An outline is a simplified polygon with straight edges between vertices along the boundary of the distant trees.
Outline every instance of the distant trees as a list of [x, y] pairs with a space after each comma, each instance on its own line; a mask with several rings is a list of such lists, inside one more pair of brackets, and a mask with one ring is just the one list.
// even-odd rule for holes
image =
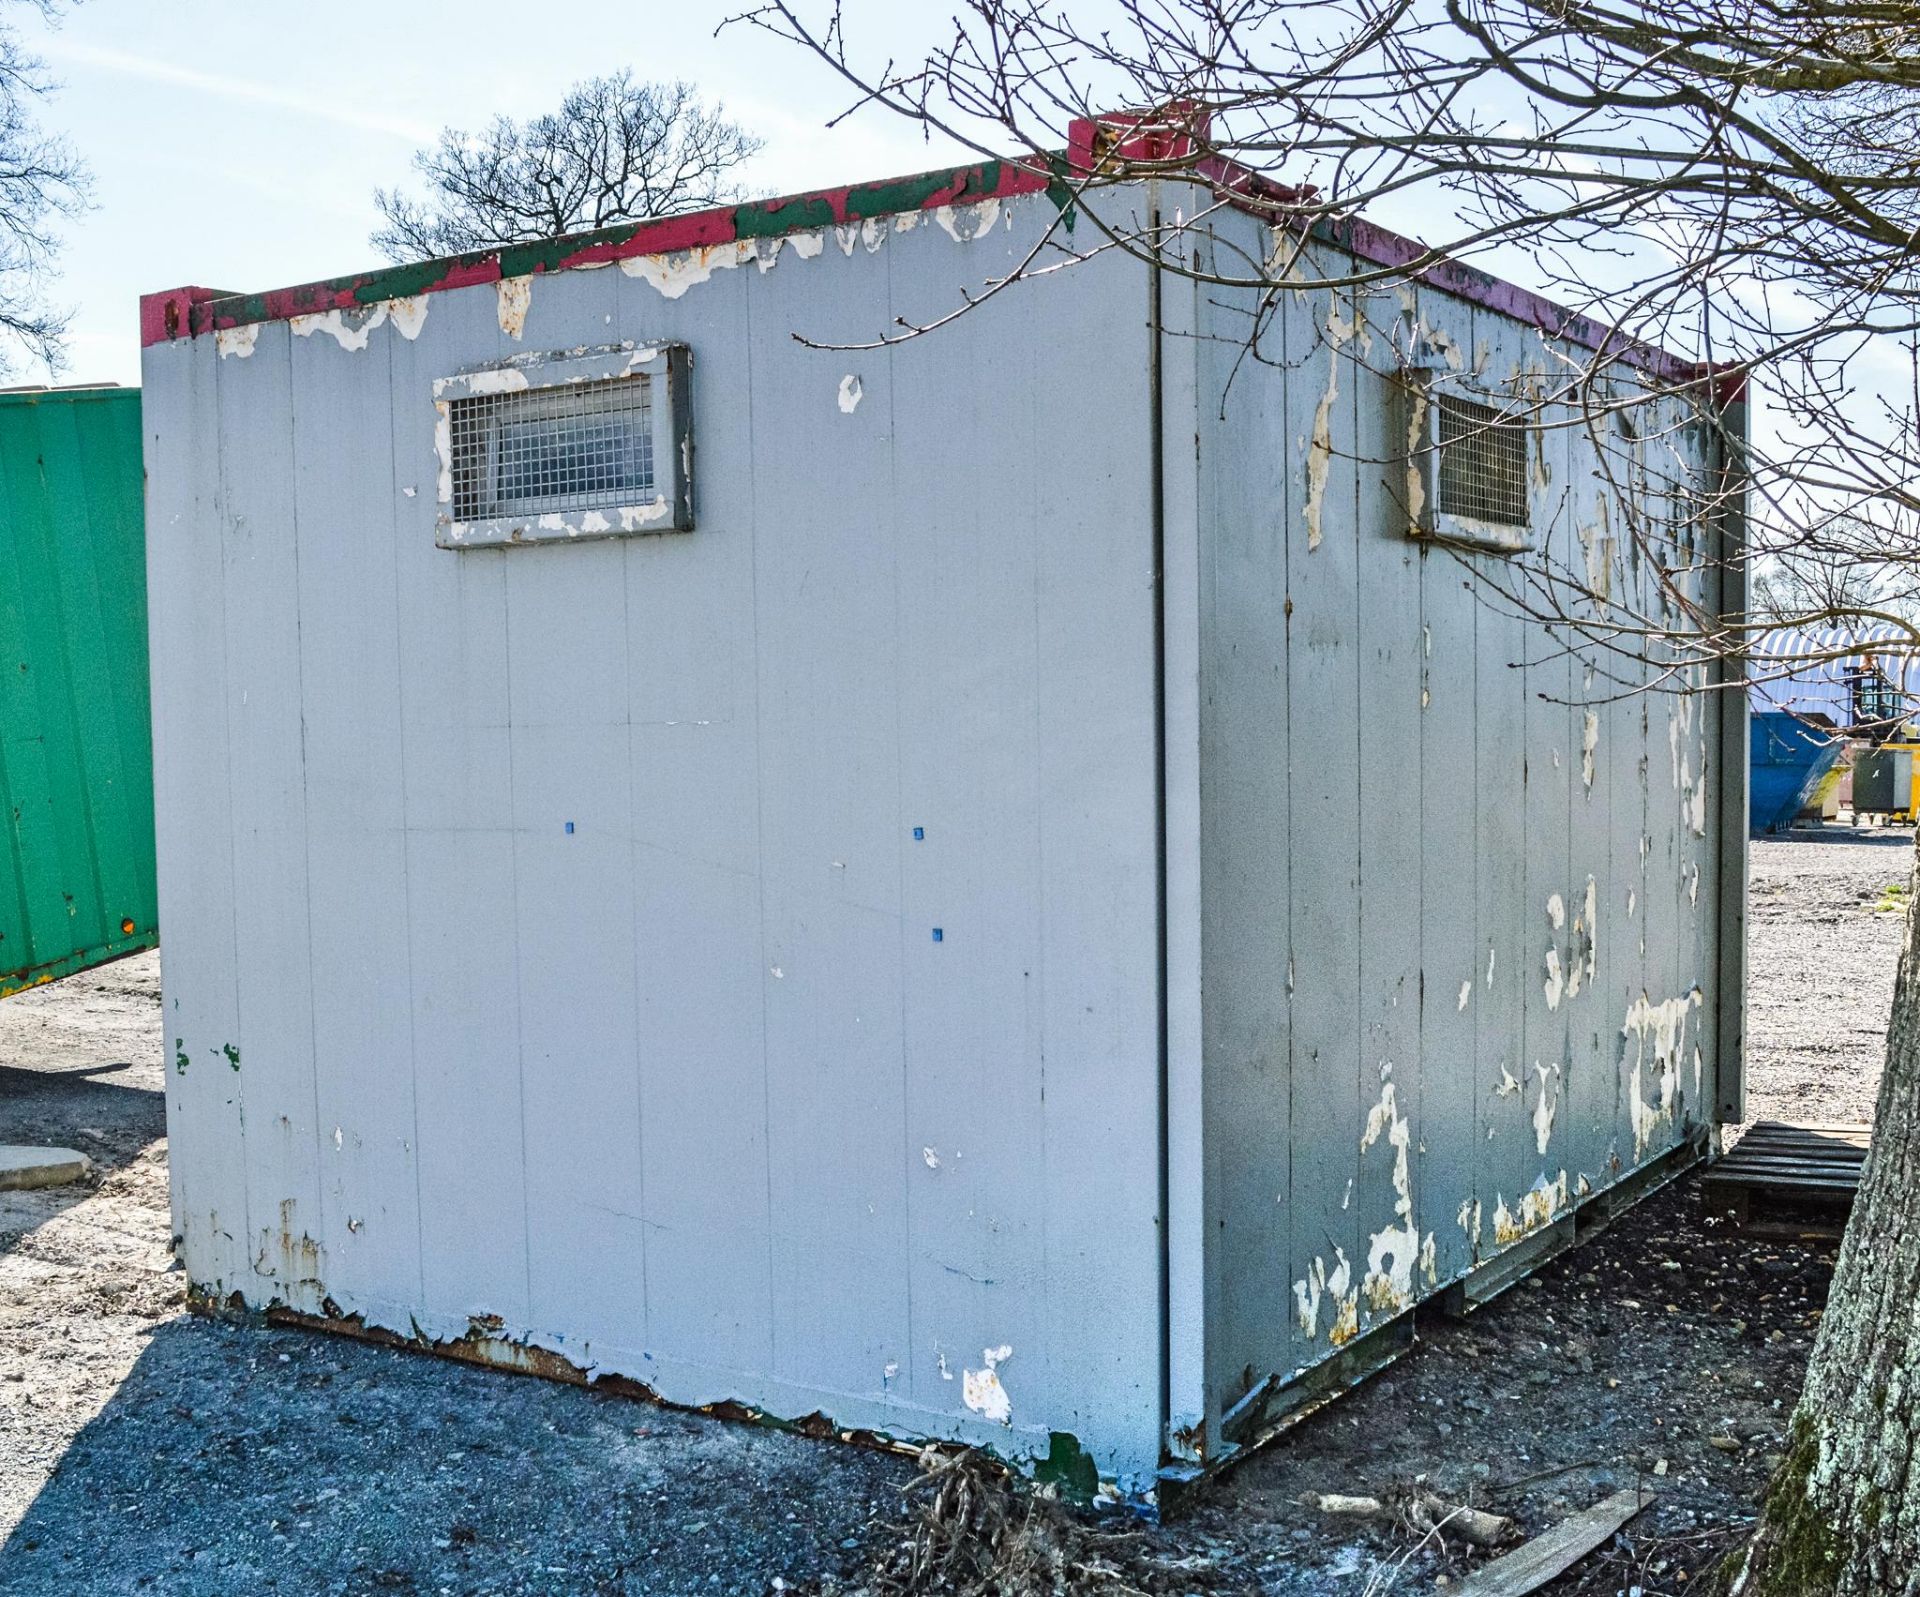
[[428, 187], [424, 199], [397, 190], [376, 190], [375, 201], [386, 223], [372, 235], [371, 243], [391, 260], [401, 261], [467, 252], [718, 204], [741, 196], [736, 173], [763, 145], [759, 138], [725, 117], [720, 106], [707, 104], [687, 82], [640, 83], [625, 71], [575, 84], [556, 111], [520, 121], [500, 115], [478, 136], [446, 128], [433, 148], [417, 152], [413, 165]]
[[0, 0], [0, 372], [13, 373], [22, 354], [57, 370], [64, 364], [64, 336], [71, 313], [50, 303], [46, 293], [58, 247], [57, 224], [85, 209], [89, 182], [85, 166], [67, 143], [40, 130], [34, 104], [52, 90], [40, 60], [27, 48], [13, 19], [26, 7], [52, 20], [62, 8], [62, 0]]

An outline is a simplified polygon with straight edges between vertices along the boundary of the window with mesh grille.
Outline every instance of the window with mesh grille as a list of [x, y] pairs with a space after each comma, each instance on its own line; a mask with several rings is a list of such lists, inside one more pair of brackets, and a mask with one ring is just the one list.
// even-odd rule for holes
[[1449, 395], [1438, 395], [1438, 460], [1436, 508], [1440, 513], [1523, 529], [1528, 525], [1527, 425], [1523, 420], [1506, 416], [1491, 406]]
[[607, 380], [476, 396], [450, 401], [449, 410], [454, 520], [464, 522], [519, 515], [620, 508], [653, 500], [656, 496], [651, 381], [646, 374]]

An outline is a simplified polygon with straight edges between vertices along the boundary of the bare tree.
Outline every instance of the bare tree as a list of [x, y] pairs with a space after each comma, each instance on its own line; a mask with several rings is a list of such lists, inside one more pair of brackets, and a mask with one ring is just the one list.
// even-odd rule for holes
[[[64, 140], [43, 133], [35, 116], [35, 103], [52, 90], [41, 61], [28, 50], [14, 21], [0, 10], [0, 336], [0, 371], [13, 372], [21, 354], [57, 371], [64, 365], [64, 337], [71, 313], [50, 303], [45, 292], [59, 247], [57, 224], [85, 209], [88, 181], [84, 165]], [[51, 22], [59, 14], [61, 0], [3, 0], [7, 7], [32, 9]]]
[[417, 152], [413, 164], [429, 190], [423, 199], [383, 188], [374, 197], [386, 224], [372, 235], [371, 243], [394, 262], [449, 255], [665, 215], [740, 197], [735, 174], [762, 146], [762, 140], [725, 118], [722, 107], [705, 103], [687, 82], [644, 83], [624, 72], [575, 84], [556, 111], [521, 121], [499, 116], [477, 137], [448, 127], [432, 149]]
[[[1913, 6], [1872, 0], [969, 0], [921, 59], [868, 59], [836, 0], [767, 0], [738, 19], [800, 44], [845, 76], [855, 106], [881, 105], [986, 154], [1023, 149], [1033, 170], [1071, 179], [1060, 231], [990, 291], [1114, 248], [1254, 300], [1327, 287], [1356, 298], [1478, 259], [1533, 278], [1605, 330], [1590, 359], [1563, 363], [1540, 408], [1606, 442], [1633, 554], [1658, 566], [1654, 603], [1628, 607], [1606, 561], [1584, 571], [1539, 552], [1471, 572], [1489, 599], [1551, 625], [1591, 662], [1628, 654], [1656, 665], [1652, 683], [1691, 682], [1709, 660], [1737, 690], [1744, 644], [1760, 628], [1818, 623], [1891, 627], [1920, 642], [1911, 601], [1920, 569], [1920, 25]], [[1898, 978], [1874, 1141], [1782, 1465], [1754, 1536], [1718, 1578], [1740, 1596], [1920, 1594], [1920, 930], [1912, 919]], [[1673, 526], [1741, 508], [1675, 475], [1658, 484], [1659, 388], [1609, 380], [1641, 342], [1690, 353], [1721, 393], [1730, 379], [1749, 383], [1756, 426], [1739, 448], [1752, 494], [1748, 544], [1767, 579], [1762, 616], [1717, 613], [1697, 601], [1701, 551], [1671, 537]], [[1189, 244], [1226, 203], [1266, 208], [1275, 246], [1265, 257], [1228, 259]], [[1388, 261], [1340, 248], [1368, 210], [1418, 218], [1429, 244]], [[1182, 188], [1175, 221], [1142, 220], [1121, 187], [1146, 179]], [[1088, 118], [1098, 131], [1077, 163], [1053, 155]], [[1262, 359], [1259, 315], [1248, 318], [1247, 358]], [[1099, 119], [1113, 106], [1149, 107], [1144, 117]], [[1692, 494], [1679, 517], [1644, 510]]]

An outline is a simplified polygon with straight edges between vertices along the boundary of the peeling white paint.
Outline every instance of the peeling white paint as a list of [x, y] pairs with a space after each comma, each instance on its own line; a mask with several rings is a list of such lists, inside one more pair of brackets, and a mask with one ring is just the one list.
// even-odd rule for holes
[[[460, 396], [479, 396], [524, 391], [530, 386], [526, 372], [518, 366], [509, 365], [476, 371], [451, 381], [457, 384]], [[445, 388], [450, 380], [442, 380], [437, 389]]]
[[437, 500], [440, 505], [451, 507], [453, 497], [452, 482], [452, 451], [449, 403], [436, 399], [435, 446], [437, 465]]
[[622, 506], [618, 511], [621, 531], [634, 532], [667, 519], [672, 510], [663, 494], [651, 502], [635, 506]]
[[258, 339], [261, 323], [249, 323], [234, 327], [216, 330], [215, 341], [219, 358], [233, 357], [242, 359], [250, 357], [253, 353]]
[[1544, 993], [1549, 1011], [1557, 1010], [1565, 988], [1558, 947], [1549, 947], [1546, 951]]
[[[1662, 1129], [1674, 1123], [1679, 1071], [1688, 1017], [1703, 1004], [1703, 993], [1697, 985], [1684, 995], [1653, 1003], [1644, 991], [1628, 1010], [1622, 1029], [1628, 1057], [1628, 1107], [1635, 1140], [1636, 1160], [1643, 1158]], [[1644, 1077], [1649, 1064], [1656, 1073], [1654, 1099], [1648, 1102]]]
[[1441, 353], [1451, 371], [1458, 372], [1464, 368], [1464, 355], [1459, 345], [1444, 327], [1429, 326], [1423, 321], [1421, 325], [1421, 337]]
[[1297, 1316], [1304, 1334], [1310, 1339], [1317, 1337], [1319, 1313], [1323, 1297], [1331, 1300], [1335, 1316], [1330, 1336], [1343, 1324], [1353, 1322], [1357, 1316], [1357, 1293], [1351, 1292], [1351, 1268], [1343, 1249], [1334, 1246], [1335, 1266], [1330, 1272], [1321, 1258], [1316, 1256], [1303, 1279], [1293, 1284]]
[[1600, 732], [1599, 718], [1596, 712], [1589, 710], [1584, 715], [1582, 743], [1582, 774], [1584, 787], [1590, 795], [1595, 780], [1597, 764], [1597, 750]]
[[1531, 1190], [1521, 1196], [1518, 1210], [1509, 1210], [1502, 1196], [1498, 1196], [1493, 1218], [1496, 1244], [1505, 1247], [1521, 1240], [1552, 1222], [1569, 1205], [1567, 1173], [1563, 1170], [1552, 1180], [1542, 1173]]
[[976, 203], [964, 205], [947, 205], [936, 208], [933, 214], [938, 223], [954, 241], [963, 243], [972, 241], [988, 232], [999, 218], [1001, 207], [999, 198], [989, 198]]
[[1532, 1068], [1538, 1077], [1539, 1095], [1532, 1115], [1538, 1153], [1544, 1157], [1548, 1149], [1559, 1100], [1557, 1084], [1561, 1071], [1560, 1064], [1543, 1065], [1536, 1062]]
[[857, 374], [849, 373], [842, 377], [838, 386], [837, 401], [840, 413], [852, 415], [859, 405], [863, 396], [863, 381]]
[[1410, 525], [1417, 530], [1423, 525], [1426, 489], [1425, 476], [1425, 460], [1428, 399], [1423, 389], [1415, 391], [1407, 407], [1407, 433], [1404, 452], [1407, 461], [1404, 484]]
[[374, 331], [386, 323], [394, 301], [383, 301], [371, 306], [351, 309], [336, 308], [325, 313], [293, 316], [289, 323], [292, 334], [303, 339], [320, 332], [332, 337], [343, 351], [356, 354], [367, 349]]
[[1472, 995], [1473, 987], [1472, 981], [1469, 979], [1462, 982], [1459, 993], [1457, 1006], [1460, 1011], [1465, 1011]]
[[623, 258], [619, 264], [624, 275], [648, 282], [666, 299], [678, 299], [692, 288], [709, 280], [716, 271], [732, 269], [757, 257], [753, 240], [737, 240], [663, 255], [648, 255]]
[[1549, 925], [1556, 931], [1562, 929], [1565, 923], [1565, 908], [1563, 898], [1557, 891], [1549, 895], [1546, 908]]
[[997, 1347], [982, 1349], [982, 1369], [963, 1369], [962, 1396], [966, 1406], [990, 1422], [1011, 1425], [1011, 1401], [997, 1373], [998, 1366], [1014, 1356], [1011, 1345], [1003, 1344]]
[[1582, 907], [1573, 924], [1566, 992], [1567, 998], [1577, 997], [1584, 983], [1593, 980], [1597, 966], [1597, 884], [1591, 875], [1587, 881]]
[[[1341, 315], [1337, 299], [1329, 311], [1325, 340], [1329, 353], [1328, 384], [1317, 406], [1307, 457], [1305, 514], [1308, 551], [1317, 550], [1322, 540], [1322, 512], [1333, 448], [1331, 433], [1332, 411], [1338, 397], [1342, 347], [1354, 336], [1355, 323]], [[1429, 701], [1423, 689], [1423, 706]]]
[[1495, 1096], [1502, 1098], [1518, 1095], [1521, 1091], [1521, 1084], [1503, 1060], [1500, 1067], [1502, 1080], [1495, 1090]]
[[925, 1146], [922, 1151], [923, 1161], [929, 1169], [939, 1169], [942, 1162], [936, 1149], [931, 1146]]
[[416, 340], [424, 327], [430, 304], [430, 295], [422, 294], [414, 296], [397, 298], [384, 302], [390, 325], [409, 342]]
[[1490, 990], [1494, 981], [1496, 966], [1496, 946], [1489, 944], [1485, 984]]
[[516, 340], [521, 339], [532, 296], [533, 280], [531, 275], [504, 277], [497, 282], [497, 318], [501, 332]]
[[1371, 1109], [1359, 1146], [1362, 1155], [1384, 1135], [1394, 1151], [1392, 1180], [1395, 1197], [1394, 1212], [1397, 1222], [1372, 1234], [1369, 1245], [1368, 1268], [1361, 1287], [1372, 1309], [1395, 1312], [1412, 1304], [1413, 1276], [1422, 1242], [1414, 1219], [1410, 1164], [1410, 1122], [1398, 1112], [1395, 1086], [1390, 1080], [1384, 1084], [1379, 1102]]
[[1476, 1198], [1470, 1198], [1463, 1201], [1457, 1215], [1457, 1223], [1477, 1253], [1481, 1240], [1483, 1219], [1481, 1202]]

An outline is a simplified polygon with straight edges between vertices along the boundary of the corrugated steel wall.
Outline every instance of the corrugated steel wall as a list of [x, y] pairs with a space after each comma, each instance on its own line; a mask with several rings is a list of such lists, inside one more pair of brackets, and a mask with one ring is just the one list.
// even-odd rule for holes
[[0, 394], [0, 639], [0, 800], [7, 822], [7, 849], [0, 861], [0, 996], [154, 944], [157, 936], [139, 391], [105, 388]]
[[[1286, 293], [1263, 331], [1261, 360], [1239, 358], [1254, 325], [1252, 298], [1203, 285], [1189, 314], [1206, 335], [1187, 344], [1202, 426], [1198, 474], [1204, 1111], [1210, 1302], [1184, 1419], [1211, 1424], [1267, 1377], [1289, 1378], [1532, 1237], [1713, 1124], [1719, 1063], [1720, 797], [1738, 801], [1746, 773], [1720, 769], [1720, 703], [1701, 669], [1669, 676], [1627, 647], [1570, 650], [1570, 629], [1519, 619], [1497, 591], [1513, 584], [1513, 561], [1409, 540], [1391, 377], [1409, 325], [1486, 392], [1545, 394], [1583, 361], [1510, 316], [1430, 290]], [[1591, 437], [1573, 409], [1546, 409], [1530, 506], [1543, 558], [1652, 624], [1684, 625], [1622, 526]], [[1631, 418], [1674, 469], [1710, 474], [1709, 436], [1682, 399], [1665, 397]], [[1664, 549], [1674, 582], [1695, 592], [1717, 578], [1683, 525]], [[1234, 249], [1262, 248], [1249, 227]]]
[[[1118, 253], [997, 298], [941, 335], [888, 350], [812, 351], [792, 336], [861, 341], [940, 314], [1019, 262], [1054, 212], [1043, 201], [973, 206], [523, 282], [528, 301], [481, 286], [147, 350], [154, 666], [174, 1196], [192, 1280], [207, 1291], [458, 1338], [477, 1324], [690, 1403], [727, 1399], [906, 1434], [956, 1435], [1044, 1457], [1056, 1430], [1088, 1439], [1108, 1473], [1150, 1487], [1160, 1430], [1150, 489], [1142, 275]], [[452, 552], [435, 547], [434, 380], [483, 361], [624, 339], [691, 346], [697, 528], [686, 534]]]

